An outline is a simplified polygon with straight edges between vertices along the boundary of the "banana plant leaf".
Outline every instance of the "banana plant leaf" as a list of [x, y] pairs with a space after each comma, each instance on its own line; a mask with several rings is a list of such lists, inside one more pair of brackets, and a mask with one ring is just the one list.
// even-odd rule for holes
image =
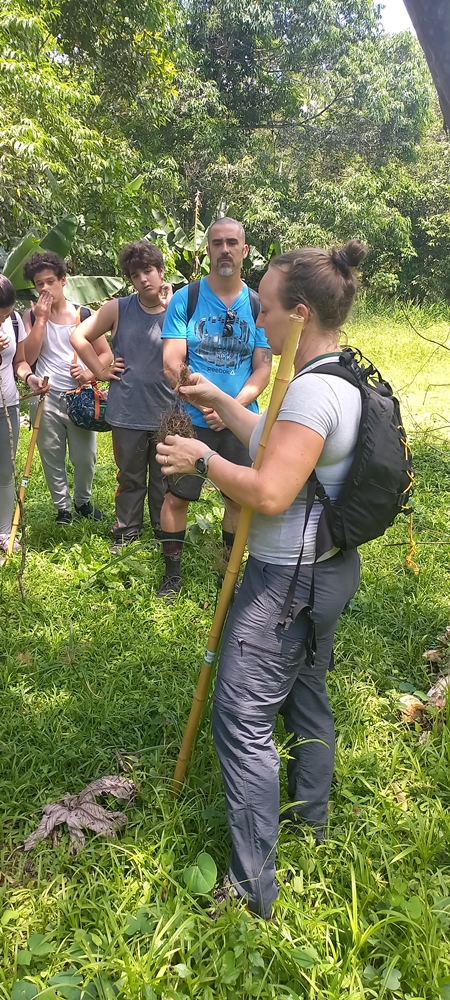
[[73, 215], [67, 215], [41, 239], [33, 232], [29, 232], [25, 236], [7, 257], [3, 267], [3, 273], [11, 280], [17, 292], [34, 286], [30, 283], [23, 278], [23, 266], [34, 251], [52, 250], [64, 258], [69, 252], [78, 226], [78, 219]]
[[137, 176], [126, 185], [126, 189], [131, 193], [135, 193], [140, 190], [144, 180], [144, 176], [141, 174]]
[[75, 302], [80, 305], [88, 305], [103, 301], [114, 295], [123, 288], [124, 283], [123, 279], [113, 276], [87, 276], [78, 275], [74, 276], [67, 276], [65, 292], [68, 299]]
[[54, 251], [64, 259], [70, 251], [78, 226], [78, 220], [76, 216], [72, 215], [67, 215], [58, 222], [46, 235], [40, 242], [42, 249]]
[[34, 251], [40, 249], [40, 242], [35, 233], [29, 232], [11, 252], [7, 257], [3, 269], [3, 274], [9, 278], [17, 291], [27, 288], [33, 287], [31, 283], [26, 281], [23, 276], [23, 267], [25, 262]]

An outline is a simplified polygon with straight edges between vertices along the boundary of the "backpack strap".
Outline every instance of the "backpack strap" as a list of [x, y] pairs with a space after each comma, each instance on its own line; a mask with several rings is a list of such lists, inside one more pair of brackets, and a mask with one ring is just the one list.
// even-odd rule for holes
[[[88, 318], [91, 314], [91, 310], [86, 306], [80, 306], [77, 304], [73, 303], [77, 311], [77, 316], [79, 311], [80, 317], [76, 323], [76, 325]], [[32, 327], [36, 320], [35, 314], [30, 306], [30, 321]]]
[[306, 614], [308, 621], [305, 640], [306, 662], [307, 666], [314, 667], [316, 647], [315, 624], [311, 616], [314, 603], [314, 563], [311, 568], [311, 583], [309, 596], [307, 602], [299, 602], [292, 608], [295, 592], [300, 570], [304, 546], [306, 530], [316, 494], [316, 485], [317, 481], [314, 471], [307, 481], [307, 493], [305, 509], [305, 515], [300, 552], [284, 603], [277, 623], [284, 627], [289, 616], [294, 620], [302, 611]]
[[11, 320], [15, 338], [16, 346], [16, 350], [17, 348], [19, 340], [19, 325], [17, 313], [13, 310], [11, 314]]
[[195, 311], [198, 302], [200, 287], [200, 280], [196, 280], [191, 282], [188, 286], [187, 309], [187, 324], [189, 323]]
[[[304, 547], [305, 535], [313, 505], [316, 497], [324, 507], [332, 503], [322, 484], [317, 477], [315, 469], [307, 480], [307, 493], [305, 507], [305, 515], [300, 552], [284, 603], [277, 623], [284, 627], [289, 616], [294, 621], [302, 611], [307, 617], [307, 628], [305, 640], [306, 666], [314, 667], [317, 645], [316, 640], [315, 625], [312, 615], [314, 605], [315, 589], [314, 574], [315, 562], [311, 568], [311, 582], [308, 600], [292, 606], [300, 570]], [[333, 374], [347, 381], [364, 392], [361, 380], [348, 366], [353, 357], [341, 355], [338, 362], [332, 362], [298, 373], [294, 380], [309, 372], [323, 374]], [[331, 547], [334, 544], [330, 538]]]
[[254, 289], [247, 285], [248, 290], [250, 305], [254, 322], [256, 323], [260, 310], [260, 301], [258, 293]]
[[[187, 309], [187, 323], [189, 323], [195, 311], [199, 297], [200, 285], [200, 280], [190, 282], [188, 286]], [[254, 289], [247, 286], [251, 311], [255, 324], [260, 311], [260, 301], [258, 293]]]
[[[76, 327], [91, 315], [91, 312], [89, 308], [85, 306], [76, 306]], [[72, 364], [76, 364], [78, 359], [75, 351]]]

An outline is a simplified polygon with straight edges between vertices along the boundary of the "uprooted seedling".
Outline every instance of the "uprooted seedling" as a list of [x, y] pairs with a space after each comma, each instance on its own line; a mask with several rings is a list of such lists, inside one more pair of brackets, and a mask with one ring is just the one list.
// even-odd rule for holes
[[[171, 408], [162, 415], [161, 422], [154, 436], [157, 443], [163, 443], [168, 435], [178, 435], [185, 438], [194, 438], [196, 435], [190, 415], [185, 412], [183, 400], [178, 397]], [[179, 369], [177, 387], [189, 384], [192, 373], [189, 367], [183, 363]]]

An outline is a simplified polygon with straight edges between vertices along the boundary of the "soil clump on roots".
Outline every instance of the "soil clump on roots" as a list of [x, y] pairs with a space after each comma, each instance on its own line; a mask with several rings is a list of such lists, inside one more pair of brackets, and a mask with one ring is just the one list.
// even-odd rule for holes
[[[178, 398], [171, 409], [165, 412], [162, 416], [160, 424], [154, 436], [157, 443], [163, 443], [168, 435], [178, 435], [185, 438], [194, 438], [196, 435], [190, 415], [185, 412], [184, 407], [184, 401]], [[181, 364], [179, 371], [179, 376], [177, 386], [188, 385], [192, 373], [190, 369], [186, 364]]]

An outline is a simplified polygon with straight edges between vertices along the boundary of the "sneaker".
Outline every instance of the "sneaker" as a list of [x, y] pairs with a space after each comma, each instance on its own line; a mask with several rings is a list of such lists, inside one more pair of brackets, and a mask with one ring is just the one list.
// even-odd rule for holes
[[75, 510], [78, 515], [84, 518], [91, 518], [97, 521], [101, 521], [105, 520], [105, 515], [98, 509], [93, 506], [91, 502], [87, 502], [79, 506], [75, 505]]
[[[7, 552], [9, 544], [10, 535], [6, 533], [0, 535], [0, 550]], [[12, 551], [13, 553], [17, 553], [22, 549], [17, 539], [15, 538]]]
[[58, 509], [56, 516], [56, 523], [61, 524], [72, 524], [72, 514], [70, 510], [64, 509]]
[[165, 575], [156, 596], [157, 599], [162, 599], [169, 603], [175, 601], [177, 595], [180, 591], [182, 586], [182, 577], [172, 577]]
[[131, 536], [124, 536], [118, 537], [110, 547], [109, 550], [110, 554], [120, 554], [126, 547], [134, 542], [139, 540], [139, 535], [136, 534]]
[[225, 910], [230, 901], [241, 898], [235, 886], [232, 882], [228, 875], [226, 875], [223, 880], [222, 885], [213, 891], [212, 895], [216, 905], [207, 910], [207, 915], [213, 920], [217, 919]]

